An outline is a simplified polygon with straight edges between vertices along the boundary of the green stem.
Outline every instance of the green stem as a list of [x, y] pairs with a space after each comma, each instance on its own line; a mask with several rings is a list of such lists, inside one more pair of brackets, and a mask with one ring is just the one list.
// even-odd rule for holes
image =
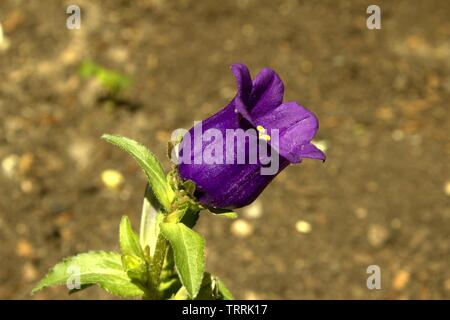
[[155, 250], [155, 253], [152, 259], [151, 265], [150, 269], [151, 277], [156, 288], [158, 288], [160, 283], [161, 277], [161, 273], [166, 257], [169, 246], [167, 240], [166, 240], [161, 236], [163, 235], [158, 235], [158, 238]]

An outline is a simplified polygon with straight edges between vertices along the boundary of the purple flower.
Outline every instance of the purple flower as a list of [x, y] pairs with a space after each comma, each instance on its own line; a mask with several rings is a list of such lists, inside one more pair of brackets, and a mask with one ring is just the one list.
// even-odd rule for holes
[[[248, 68], [242, 64], [234, 64], [231, 68], [237, 82], [237, 94], [226, 107], [207, 119], [194, 126], [184, 137], [180, 145], [180, 158], [189, 151], [188, 161], [181, 161], [178, 167], [180, 176], [184, 179], [191, 179], [197, 184], [196, 196], [200, 203], [208, 207], [233, 209], [245, 206], [254, 201], [275, 176], [291, 163], [299, 163], [305, 158], [325, 160], [325, 154], [311, 143], [318, 129], [318, 120], [312, 112], [294, 102], [283, 103], [284, 85], [278, 75], [271, 69], [264, 67], [252, 82]], [[227, 147], [223, 139], [204, 139], [203, 144], [199, 147], [195, 145], [195, 131], [205, 134], [210, 129], [214, 129], [225, 137], [230, 130], [253, 130], [259, 137], [258, 141], [265, 141], [273, 161], [275, 155], [278, 162], [277, 170], [272, 174], [267, 175], [261, 174], [261, 169], [266, 166], [267, 157], [258, 157], [256, 161], [251, 162], [249, 154], [256, 149], [251, 147], [248, 139], [243, 143]], [[218, 150], [235, 162], [219, 162], [195, 161], [197, 155], [201, 161], [205, 152], [209, 153], [212, 146], [216, 154]], [[240, 151], [245, 153], [245, 164], [238, 160]], [[270, 139], [276, 135], [279, 139]]]

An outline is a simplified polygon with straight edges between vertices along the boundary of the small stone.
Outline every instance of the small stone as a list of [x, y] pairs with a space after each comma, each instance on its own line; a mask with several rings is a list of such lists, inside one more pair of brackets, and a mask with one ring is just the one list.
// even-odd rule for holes
[[238, 219], [233, 222], [231, 226], [231, 230], [232, 234], [238, 237], [244, 238], [247, 237], [253, 233], [253, 226], [248, 222], [242, 219]]
[[359, 207], [355, 209], [355, 214], [358, 219], [365, 219], [368, 215], [368, 211], [367, 209], [362, 207]]
[[393, 131], [391, 135], [393, 140], [398, 142], [399, 141], [403, 140], [404, 138], [404, 134], [402, 130], [398, 129], [397, 129]]
[[244, 300], [260, 300], [263, 298], [260, 295], [253, 291], [249, 291], [251, 290], [244, 292]]
[[63, 240], [67, 242], [71, 240], [73, 238], [73, 234], [71, 230], [67, 228], [62, 228], [61, 231], [61, 236]]
[[23, 193], [30, 193], [32, 192], [34, 187], [32, 181], [28, 179], [21, 181], [20, 186], [21, 189]]
[[448, 180], [444, 186], [444, 191], [447, 196], [450, 196], [450, 179], [449, 182]]
[[381, 107], [377, 109], [376, 113], [376, 117], [381, 120], [386, 121], [392, 120], [394, 117], [394, 113], [392, 109], [388, 107]]
[[449, 291], [450, 291], [450, 278], [449, 278], [445, 280], [444, 284], [444, 288]]
[[107, 54], [110, 59], [118, 63], [123, 63], [128, 60], [129, 55], [127, 49], [125, 48], [115, 47], [117, 48], [112, 48], [108, 50]]
[[408, 283], [410, 278], [410, 274], [409, 272], [404, 270], [399, 270], [395, 275], [393, 281], [393, 288], [396, 290], [401, 290], [405, 288]]
[[310, 223], [306, 221], [300, 220], [296, 222], [295, 227], [297, 231], [298, 232], [303, 234], [307, 234], [311, 232], [312, 231], [312, 227]]
[[56, 218], [55, 221], [56, 224], [61, 227], [65, 225], [73, 219], [73, 215], [71, 212], [67, 212], [65, 211], [60, 213], [59, 213]]
[[243, 214], [246, 218], [255, 219], [259, 218], [262, 216], [263, 210], [263, 206], [261, 201], [259, 200], [257, 200], [254, 202], [249, 206], [244, 209], [243, 210]]
[[377, 224], [373, 224], [369, 226], [369, 228], [367, 236], [369, 244], [374, 247], [377, 248], [381, 247], [385, 244], [389, 237], [389, 230], [382, 225]]
[[34, 250], [31, 244], [28, 240], [22, 239], [17, 243], [16, 250], [16, 251], [19, 256], [27, 258], [32, 256]]
[[3, 173], [5, 176], [11, 179], [15, 177], [17, 172], [18, 163], [20, 159], [19, 156], [15, 155], [16, 154], [13, 154], [9, 155], [3, 159], [1, 165]]
[[29, 262], [28, 262], [23, 265], [23, 277], [26, 281], [31, 282], [37, 279], [37, 271], [33, 264]]
[[65, 65], [71, 65], [75, 63], [79, 60], [80, 54], [79, 55], [79, 50], [75, 49], [71, 46], [70, 46], [63, 50], [59, 57], [59, 60]]
[[77, 140], [70, 145], [68, 149], [69, 156], [74, 160], [78, 168], [82, 170], [87, 168], [92, 159], [92, 155], [94, 148], [91, 142], [87, 140], [81, 139]]
[[19, 164], [18, 167], [18, 171], [20, 174], [21, 175], [26, 175], [30, 170], [34, 161], [34, 155], [30, 153], [24, 153], [20, 158]]
[[124, 178], [122, 174], [116, 170], [109, 169], [102, 172], [101, 177], [102, 181], [107, 188], [110, 189], [116, 189], [120, 187], [124, 181]]
[[8, 50], [10, 46], [10, 42], [8, 38], [5, 35], [4, 37], [3, 29], [1, 23], [0, 24], [0, 52], [3, 52]]

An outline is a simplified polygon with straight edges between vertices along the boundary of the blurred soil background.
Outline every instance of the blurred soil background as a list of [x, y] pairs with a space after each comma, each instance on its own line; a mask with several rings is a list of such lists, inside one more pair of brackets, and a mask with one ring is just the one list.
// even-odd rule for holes
[[[128, 155], [100, 140], [102, 133], [117, 133], [143, 142], [170, 166], [165, 156], [167, 142], [173, 129], [191, 127], [194, 120], [201, 120], [225, 106], [235, 93], [235, 83], [228, 66], [235, 62], [246, 62], [253, 74], [266, 65], [276, 70], [285, 82], [286, 100], [294, 100], [314, 111], [321, 121], [317, 141], [328, 154], [327, 162], [309, 161], [285, 169], [252, 206], [242, 209], [238, 221], [203, 215], [197, 228], [207, 240], [207, 269], [222, 278], [237, 298], [248, 299], [427, 299], [450, 298], [450, 167], [450, 110], [450, 1], [376, 1], [381, 8], [382, 30], [366, 29], [366, 9], [374, 1], [281, 1], [237, 0], [223, 1], [167, 0], [103, 1], [1, 0], [0, 19], [4, 33], [0, 47], [0, 299], [102, 299], [110, 297], [95, 287], [70, 296], [63, 287], [48, 289], [33, 296], [29, 292], [49, 268], [64, 257], [89, 250], [117, 250], [119, 217], [127, 213], [137, 229], [146, 177]], [[113, 103], [105, 98], [105, 89], [94, 79], [82, 78], [79, 67], [87, 60], [127, 76], [132, 82]], [[66, 29], [67, 5], [78, 4], [82, 11], [80, 31]], [[382, 290], [369, 290], [366, 286], [368, 265], [381, 266]], [[116, 170], [123, 178], [119, 187], [111, 188], [101, 179], [105, 170]]]

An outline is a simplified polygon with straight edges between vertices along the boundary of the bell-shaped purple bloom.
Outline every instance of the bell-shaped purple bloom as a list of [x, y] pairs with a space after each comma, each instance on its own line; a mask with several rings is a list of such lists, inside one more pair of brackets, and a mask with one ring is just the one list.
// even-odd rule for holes
[[[178, 167], [180, 176], [184, 179], [191, 179], [197, 184], [196, 196], [200, 203], [208, 207], [233, 209], [245, 206], [254, 201], [275, 176], [291, 163], [299, 163], [305, 158], [325, 160], [325, 154], [311, 143], [318, 129], [318, 120], [312, 112], [294, 102], [283, 103], [284, 86], [282, 81], [274, 71], [264, 67], [252, 82], [248, 68], [242, 64], [234, 64], [231, 69], [237, 81], [237, 94], [227, 106], [217, 113], [193, 127], [184, 137], [180, 145], [180, 155], [190, 151], [189, 161], [181, 161]], [[227, 147], [223, 140], [211, 139], [199, 147], [195, 145], [195, 127], [201, 128], [200, 132], [204, 134], [210, 129], [214, 129], [225, 137], [228, 131], [253, 129], [260, 134], [259, 138], [267, 143], [271, 156], [276, 155], [279, 161], [276, 172], [268, 175], [261, 174], [261, 169], [267, 164], [258, 157], [257, 161], [252, 163], [249, 159], [250, 146], [248, 141]], [[227, 162], [206, 163], [201, 161], [195, 161], [195, 157], [204, 153], [214, 144], [223, 143], [223, 149], [216, 149], [229, 156], [230, 152], [233, 163]], [[244, 163], [237, 161], [239, 151], [247, 152]], [[276, 133], [279, 141], [269, 138]]]

